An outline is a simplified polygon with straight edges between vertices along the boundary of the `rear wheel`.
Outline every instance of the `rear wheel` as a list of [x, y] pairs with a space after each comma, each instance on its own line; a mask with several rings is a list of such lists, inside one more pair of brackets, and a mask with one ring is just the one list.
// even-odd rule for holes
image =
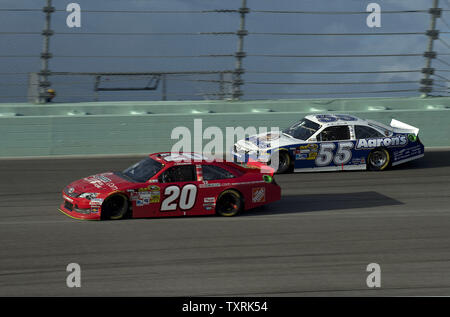
[[389, 152], [385, 149], [384, 148], [380, 148], [374, 150], [370, 152], [367, 161], [369, 170], [378, 171], [384, 170], [385, 169], [389, 166], [390, 162], [390, 156]]
[[124, 218], [127, 213], [129, 205], [127, 197], [121, 194], [117, 194], [109, 197], [103, 202], [102, 207], [102, 218], [105, 219], [116, 220]]
[[216, 213], [221, 216], [226, 216], [228, 217], [237, 215], [243, 208], [243, 202], [240, 195], [237, 191], [233, 190], [227, 190], [222, 192], [219, 197], [216, 204]]

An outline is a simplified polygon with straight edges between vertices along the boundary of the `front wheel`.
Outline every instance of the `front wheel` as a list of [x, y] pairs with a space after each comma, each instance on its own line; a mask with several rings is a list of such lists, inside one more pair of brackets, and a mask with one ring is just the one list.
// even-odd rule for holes
[[379, 148], [374, 150], [370, 152], [367, 161], [369, 170], [377, 171], [381, 171], [385, 169], [389, 166], [390, 162], [390, 155], [388, 151], [387, 150], [383, 148]]
[[216, 204], [216, 213], [221, 216], [226, 216], [228, 217], [237, 215], [243, 208], [243, 203], [240, 195], [237, 191], [233, 190], [227, 190], [222, 192], [219, 197]]
[[129, 205], [128, 198], [123, 195], [117, 194], [109, 197], [103, 202], [102, 207], [102, 219], [118, 220], [124, 218], [127, 213]]
[[[292, 161], [290, 156], [288, 152], [284, 151], [280, 151], [279, 153], [278, 151], [278, 167], [276, 168], [276, 172], [277, 174], [281, 174], [286, 173], [292, 170]], [[268, 165], [270, 166], [272, 160], [268, 162]]]

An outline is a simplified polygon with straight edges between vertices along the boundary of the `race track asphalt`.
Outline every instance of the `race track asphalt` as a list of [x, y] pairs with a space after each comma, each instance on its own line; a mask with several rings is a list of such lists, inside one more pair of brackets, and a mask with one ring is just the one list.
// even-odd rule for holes
[[[98, 222], [74, 220], [56, 210], [61, 201], [60, 189], [73, 180], [103, 171], [122, 170], [139, 158], [34, 159], [0, 160], [0, 296], [327, 296], [450, 295], [450, 150], [427, 151], [425, 158], [384, 172], [349, 172], [301, 173], [275, 176], [283, 192], [283, 200], [234, 218], [204, 217], [153, 219], [136, 219]], [[365, 270], [369, 263], [378, 263], [381, 268], [381, 288], [371, 289], [365, 284], [369, 273]], [[68, 288], [66, 284], [68, 263], [78, 263], [81, 267], [81, 288]]]

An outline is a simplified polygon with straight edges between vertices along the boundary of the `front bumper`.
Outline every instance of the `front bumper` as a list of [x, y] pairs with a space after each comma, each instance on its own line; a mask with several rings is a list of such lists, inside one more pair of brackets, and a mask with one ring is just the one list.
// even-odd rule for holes
[[246, 163], [250, 161], [254, 161], [263, 163], [267, 163], [269, 161], [270, 157], [270, 152], [264, 151], [254, 151], [238, 150], [236, 146], [237, 145], [234, 145], [231, 150], [231, 155], [232, 153], [235, 162], [244, 163]]
[[71, 218], [87, 220], [101, 220], [101, 206], [91, 206], [87, 203], [85, 199], [79, 199], [81, 200], [73, 199], [69, 199], [63, 195], [64, 202], [60, 205], [59, 210], [60, 211]]

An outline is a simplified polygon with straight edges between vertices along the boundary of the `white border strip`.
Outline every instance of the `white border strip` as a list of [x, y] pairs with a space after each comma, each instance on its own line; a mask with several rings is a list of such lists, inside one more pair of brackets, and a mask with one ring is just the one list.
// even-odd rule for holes
[[420, 155], [415, 156], [404, 159], [401, 160], [396, 162], [392, 163], [392, 166], [394, 166], [410, 161], [423, 157], [424, 157], [424, 154], [420, 154]]
[[300, 168], [294, 169], [294, 172], [321, 172], [332, 171], [351, 170], [363, 170], [367, 169], [366, 164], [361, 164], [357, 165], [352, 165], [336, 166], [321, 167], [309, 168]]

